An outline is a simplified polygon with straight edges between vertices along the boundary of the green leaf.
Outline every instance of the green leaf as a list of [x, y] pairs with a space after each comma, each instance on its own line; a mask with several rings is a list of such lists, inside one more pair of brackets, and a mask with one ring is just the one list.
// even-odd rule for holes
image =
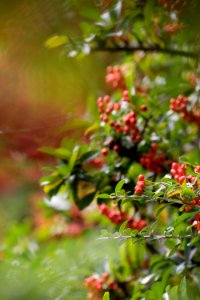
[[91, 192], [93, 193], [90, 193], [85, 196], [77, 201], [77, 200], [75, 201], [79, 209], [82, 210], [88, 206], [89, 206], [89, 205], [93, 200], [95, 196], [96, 192]]
[[173, 232], [174, 231], [174, 227], [173, 226], [169, 226], [165, 229], [164, 233], [165, 235]]
[[54, 175], [49, 175], [51, 176], [45, 176], [40, 179], [40, 185], [43, 186], [51, 183], [57, 180], [59, 177], [58, 175], [52, 176]]
[[98, 152], [99, 151], [92, 150], [90, 151], [89, 151], [83, 154], [80, 158], [81, 161], [85, 162], [90, 160], [96, 156], [97, 156]]
[[53, 36], [50, 38], [46, 40], [45, 45], [48, 48], [55, 48], [63, 45], [67, 43], [68, 39], [68, 37], [64, 35], [57, 35]]
[[163, 275], [162, 278], [162, 292], [163, 294], [166, 286], [171, 273], [171, 269], [169, 268], [165, 270]]
[[39, 148], [39, 151], [56, 157], [61, 159], [65, 159], [67, 160], [71, 156], [71, 152], [67, 149], [63, 148], [58, 148], [58, 149], [51, 147], [43, 147]]
[[151, 287], [151, 288], [147, 293], [148, 297], [147, 295], [147, 299], [161, 299], [161, 297], [163, 293], [163, 285], [161, 281], [157, 281], [159, 282], [155, 282]]
[[124, 178], [123, 180], [119, 181], [116, 186], [115, 188], [115, 192], [116, 194], [120, 192], [125, 182]]
[[168, 257], [172, 256], [178, 249], [180, 247], [181, 243], [179, 243], [175, 245], [170, 252], [169, 251]]
[[76, 146], [73, 150], [71, 157], [69, 161], [69, 168], [71, 172], [74, 167], [79, 154], [79, 151], [80, 147], [78, 146]]
[[119, 229], [119, 232], [122, 234], [128, 223], [128, 220], [124, 221], [126, 222], [123, 222]]
[[52, 147], [41, 147], [37, 150], [44, 153], [49, 154], [54, 156], [55, 155], [55, 151], [56, 149]]
[[158, 217], [163, 210], [167, 207], [171, 205], [170, 204], [166, 204], [162, 206], [156, 211], [156, 216]]
[[187, 292], [186, 278], [184, 277], [183, 277], [180, 283], [179, 289], [180, 295], [180, 299], [189, 300]]
[[100, 232], [102, 237], [113, 237], [113, 233], [112, 233], [109, 231], [105, 229], [102, 229]]
[[71, 151], [67, 150], [69, 149], [63, 148], [59, 148], [55, 150], [55, 156], [61, 159], [63, 159], [68, 160], [71, 156]]
[[169, 297], [169, 300], [177, 300], [181, 299], [179, 298], [178, 289], [178, 285], [174, 286], [171, 288], [170, 288], [169, 284], [166, 289], [168, 297]]
[[102, 300], [110, 300], [109, 292], [105, 292]]
[[109, 199], [110, 197], [110, 195], [105, 193], [104, 194], [100, 194], [99, 193], [98, 198], [103, 199]]
[[57, 168], [57, 172], [62, 176], [66, 176], [65, 177], [69, 175], [70, 173], [69, 174], [69, 169], [68, 165], [64, 164], [62, 165], [61, 165]]
[[[193, 200], [191, 199], [195, 198], [195, 194], [194, 190], [186, 186], [186, 187], [185, 186], [181, 193], [182, 198], [183, 197], [185, 197], [189, 200]], [[186, 183], [184, 184], [186, 185]]]
[[195, 245], [195, 244], [200, 242], [200, 235], [196, 236], [198, 237], [193, 238], [191, 242], [190, 241], [190, 246]]
[[50, 183], [45, 185], [44, 188], [44, 192], [48, 194], [50, 191], [55, 191], [55, 193], [53, 192], [54, 195], [58, 189], [61, 185], [63, 180], [64, 179], [60, 178], [56, 177], [58, 178], [56, 179]]
[[91, 8], [85, 8], [85, 9], [80, 11], [81, 16], [85, 17], [86, 18], [90, 19], [96, 22], [99, 18], [99, 11], [97, 9]]
[[126, 228], [128, 229], [124, 229], [123, 234], [128, 236], [132, 234], [132, 229], [130, 228]]
[[182, 222], [190, 218], [191, 217], [193, 217], [197, 212], [192, 211], [194, 212], [185, 213], [177, 218], [177, 219], [174, 224], [174, 226], [176, 226]]

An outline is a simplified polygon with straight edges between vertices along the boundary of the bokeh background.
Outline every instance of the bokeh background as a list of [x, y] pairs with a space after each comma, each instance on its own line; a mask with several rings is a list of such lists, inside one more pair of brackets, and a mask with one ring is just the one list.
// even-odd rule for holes
[[80, 59], [68, 58], [62, 49], [49, 49], [45, 47], [45, 42], [50, 36], [68, 34], [72, 38], [80, 34], [81, 6], [96, 6], [95, 1], [89, 4], [90, 1], [63, 1], [59, 0], [45, 1], [35, 0], [37, 1], [14, 0], [12, 1], [1, 1], [0, 6], [1, 15], [0, 22], [0, 131], [0, 147], [1, 161], [0, 174], [1, 208], [8, 219], [11, 214], [10, 222], [24, 217], [29, 209], [27, 195], [30, 191], [39, 189], [38, 180], [41, 175], [41, 168], [50, 158], [39, 152], [38, 148], [42, 146], [58, 145], [61, 139], [69, 136], [75, 139], [79, 139], [84, 123], [76, 124], [74, 120], [82, 118], [89, 120], [92, 116], [88, 103], [95, 103], [96, 96], [100, 94], [104, 83], [104, 77], [105, 67], [110, 58], [104, 55], [93, 55]]
[[[0, 154], [0, 222], [1, 226], [0, 239], [1, 264], [0, 269], [0, 299], [84, 299], [85, 291], [82, 285], [83, 278], [91, 273], [102, 261], [103, 256], [113, 253], [112, 246], [107, 245], [106, 251], [102, 249], [96, 241], [97, 233], [84, 234], [74, 240], [67, 237], [60, 239], [56, 237], [49, 240], [52, 221], [44, 221], [40, 215], [40, 206], [44, 197], [38, 182], [43, 173], [43, 166], [55, 164], [51, 157], [42, 153], [38, 149], [44, 146], [57, 146], [63, 138], [68, 139], [81, 140], [82, 133], [90, 121], [95, 118], [96, 97], [103, 92], [104, 84], [105, 66], [113, 60], [109, 54], [95, 54], [79, 59], [68, 58], [61, 48], [49, 49], [45, 47], [45, 41], [50, 37], [56, 35], [67, 35], [73, 38], [80, 35], [81, 6], [103, 9], [97, 1], [39, 0], [9, 0], [0, 2]], [[78, 230], [75, 224], [71, 231]], [[33, 226], [40, 227], [38, 231]]]

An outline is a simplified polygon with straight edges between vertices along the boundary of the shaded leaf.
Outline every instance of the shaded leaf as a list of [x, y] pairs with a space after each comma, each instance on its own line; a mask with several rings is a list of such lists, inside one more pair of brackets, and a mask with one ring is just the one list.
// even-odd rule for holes
[[91, 192], [93, 193], [90, 193], [86, 195], [82, 198], [77, 200], [77, 198], [75, 201], [79, 209], [82, 210], [88, 206], [89, 206], [89, 205], [93, 200], [95, 196], [96, 192]]

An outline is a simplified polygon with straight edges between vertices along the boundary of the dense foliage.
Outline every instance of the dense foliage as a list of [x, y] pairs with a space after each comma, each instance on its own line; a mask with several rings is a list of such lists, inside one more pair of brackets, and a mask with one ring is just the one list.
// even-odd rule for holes
[[46, 44], [50, 47], [64, 43], [70, 57], [95, 51], [123, 52], [117, 62], [107, 68], [105, 79], [108, 86], [104, 95], [98, 95], [97, 106], [99, 116], [95, 118], [95, 122], [86, 130], [82, 145], [70, 146], [65, 140], [58, 149], [45, 148], [43, 150], [59, 158], [58, 164], [51, 174], [43, 178], [41, 182], [48, 197], [66, 197], [67, 201], [74, 201], [81, 211], [89, 205], [95, 210], [94, 202], [100, 213], [114, 225], [110, 230], [102, 230], [102, 240], [115, 239], [124, 244], [117, 250], [123, 254], [121, 258], [105, 266], [104, 270], [85, 279], [85, 286], [88, 290], [88, 299], [102, 299], [104, 291], [110, 292], [104, 295], [104, 299], [177, 299], [199, 299], [199, 270], [200, 195], [199, 134], [200, 116], [198, 58], [199, 37], [195, 28], [191, 33], [191, 27], [198, 23], [196, 12], [199, 8], [197, 2], [167, 1], [124, 1], [104, 2], [106, 7], [100, 15], [95, 10], [87, 10], [83, 14], [93, 22], [82, 23], [83, 39], [78, 41], [56, 36], [49, 39]]

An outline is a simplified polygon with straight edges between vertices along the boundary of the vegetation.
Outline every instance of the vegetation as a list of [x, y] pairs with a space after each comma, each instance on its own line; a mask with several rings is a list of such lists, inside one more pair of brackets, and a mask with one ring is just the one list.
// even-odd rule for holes
[[[198, 14], [200, 10], [198, 1], [170, 0], [159, 0], [133, 1], [103, 1], [101, 7], [86, 7], [83, 11], [84, 22], [79, 23], [83, 33], [77, 38], [66, 35], [55, 35], [48, 38], [44, 45], [49, 48], [58, 48], [71, 57], [82, 57], [91, 53], [102, 56], [110, 62], [105, 72], [105, 91], [96, 94], [97, 102], [90, 100], [88, 127], [85, 131], [81, 142], [64, 137], [59, 147], [43, 147], [39, 150], [56, 158], [58, 164], [44, 168], [46, 173], [40, 181], [47, 198], [37, 206], [32, 203], [35, 214], [34, 229], [17, 226], [8, 236], [3, 253], [7, 260], [18, 265], [17, 272], [24, 270], [34, 270], [29, 289], [26, 293], [30, 299], [84, 299], [96, 300], [141, 299], [151, 300], [158, 299], [199, 299], [200, 285], [200, 262], [199, 258], [200, 224], [200, 111], [199, 51]], [[37, 295], [32, 292], [38, 277], [44, 283], [43, 288]], [[72, 257], [72, 262], [64, 265], [66, 254]], [[73, 122], [74, 127], [85, 126], [85, 122]], [[43, 251], [36, 248], [42, 243], [46, 243]], [[70, 237], [80, 237], [71, 243]], [[76, 257], [72, 253], [77, 248]], [[17, 235], [20, 239], [12, 240]]]

